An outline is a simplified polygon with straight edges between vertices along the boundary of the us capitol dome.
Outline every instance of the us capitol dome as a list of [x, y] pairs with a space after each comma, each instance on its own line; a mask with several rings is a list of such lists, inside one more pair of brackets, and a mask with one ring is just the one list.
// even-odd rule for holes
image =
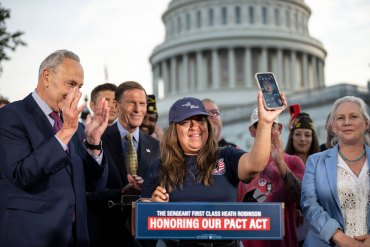
[[159, 99], [158, 106], [160, 118], [158, 124], [164, 127], [168, 125], [167, 121], [168, 111], [173, 102], [185, 96], [190, 96], [200, 98], [211, 98], [221, 107], [224, 126], [223, 135], [229, 140], [238, 143], [243, 142], [249, 134], [247, 125], [250, 114], [256, 105], [257, 85], [254, 77], [254, 73], [269, 71], [275, 74], [281, 90], [287, 94], [296, 96], [298, 92], [308, 92], [325, 89], [325, 80], [324, 71], [326, 51], [321, 42], [310, 35], [308, 26], [311, 10], [303, 0], [172, 0], [162, 17], [165, 28], [165, 41], [156, 47], [150, 57], [153, 75], [153, 92]]

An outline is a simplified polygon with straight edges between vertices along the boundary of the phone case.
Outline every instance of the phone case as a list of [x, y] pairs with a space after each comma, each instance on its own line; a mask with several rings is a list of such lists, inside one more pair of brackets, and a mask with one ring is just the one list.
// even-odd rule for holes
[[[264, 106], [266, 110], [273, 110], [280, 109], [284, 108], [282, 100], [280, 93], [280, 91], [275, 75], [271, 72], [259, 72], [255, 74], [256, 83], [260, 91], [262, 91], [264, 100], [263, 99]], [[267, 92], [267, 90], [262, 88], [260, 84], [263, 82], [260, 82], [258, 77], [261, 75], [270, 76], [274, 77], [273, 78], [274, 83], [273, 83], [269, 80], [263, 80], [268, 82], [271, 86], [271, 92]]]
[[292, 118], [296, 118], [300, 113], [301, 112], [300, 105], [301, 104], [293, 104], [289, 106], [289, 111], [290, 115]]

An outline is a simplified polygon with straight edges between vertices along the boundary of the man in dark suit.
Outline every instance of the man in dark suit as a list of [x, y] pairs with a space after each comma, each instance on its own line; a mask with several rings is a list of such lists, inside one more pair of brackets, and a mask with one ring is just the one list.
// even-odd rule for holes
[[[155, 160], [159, 158], [159, 142], [154, 138], [147, 135], [139, 129], [147, 110], [147, 95], [145, 90], [139, 83], [132, 81], [128, 81], [119, 85], [115, 94], [118, 110], [118, 121], [113, 125], [108, 127], [102, 138], [104, 150], [107, 154], [109, 162], [109, 172], [106, 189], [104, 192], [88, 193], [87, 197], [88, 209], [89, 231], [92, 242], [92, 246], [133, 246], [137, 245], [131, 236], [130, 225], [131, 205], [108, 208], [108, 201], [121, 202], [121, 196], [139, 195], [144, 178], [151, 163]], [[128, 143], [125, 136], [129, 133], [133, 135], [134, 145], [137, 153], [138, 163], [136, 174], [130, 174], [125, 165], [126, 153]]]
[[47, 57], [40, 65], [38, 83], [36, 90], [24, 99], [10, 104], [0, 110], [0, 235], [1, 246], [89, 246], [86, 212], [85, 188], [92, 190], [101, 189], [105, 186], [106, 178], [103, 174], [108, 170], [101, 147], [101, 136], [108, 124], [109, 107], [103, 99], [99, 105], [100, 111], [92, 118], [88, 116], [85, 131], [78, 121], [78, 117], [85, 105], [78, 107], [78, 103], [81, 96], [80, 88], [83, 84], [84, 72], [77, 55], [67, 50], [58, 50]]

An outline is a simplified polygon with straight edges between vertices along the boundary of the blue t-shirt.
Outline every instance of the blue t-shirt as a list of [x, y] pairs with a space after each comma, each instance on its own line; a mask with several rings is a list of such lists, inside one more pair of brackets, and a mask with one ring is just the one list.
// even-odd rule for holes
[[[196, 177], [199, 171], [196, 165], [196, 156], [186, 156], [185, 159], [186, 172], [182, 189], [177, 188], [169, 194], [169, 201], [172, 202], [187, 201], [185, 202], [194, 201], [219, 202], [237, 202], [237, 191], [239, 179], [238, 176], [238, 162], [240, 158], [245, 152], [245, 151], [232, 147], [225, 147], [220, 150], [219, 158], [212, 173], [213, 173], [213, 184], [206, 186], [200, 182], [196, 182]], [[161, 164], [159, 160], [151, 166], [145, 180], [142, 189], [141, 196], [145, 198], [150, 198], [155, 190], [159, 183], [157, 176]]]

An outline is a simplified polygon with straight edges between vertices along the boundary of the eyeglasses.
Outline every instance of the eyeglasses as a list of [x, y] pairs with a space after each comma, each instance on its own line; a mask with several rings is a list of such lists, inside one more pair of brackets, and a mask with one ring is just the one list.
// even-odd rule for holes
[[210, 117], [214, 118], [212, 117], [216, 117], [220, 116], [220, 111], [215, 109], [216, 110], [210, 110], [206, 112], [210, 115]]

